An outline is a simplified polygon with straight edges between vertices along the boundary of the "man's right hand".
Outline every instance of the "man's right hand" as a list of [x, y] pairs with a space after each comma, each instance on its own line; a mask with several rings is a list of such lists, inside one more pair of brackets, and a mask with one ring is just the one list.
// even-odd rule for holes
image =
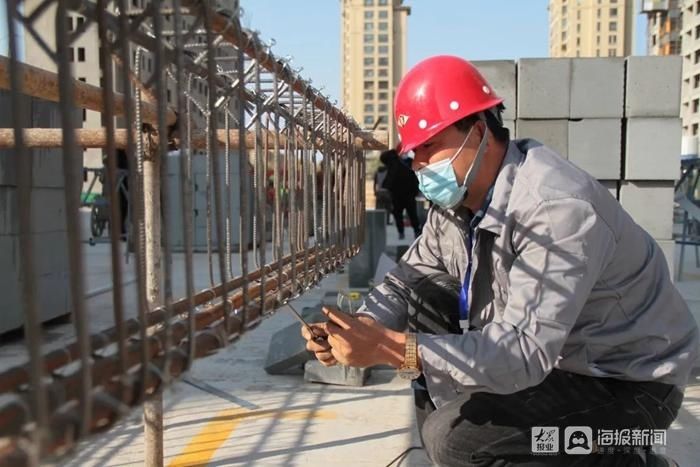
[[302, 336], [307, 340], [306, 349], [314, 353], [317, 359], [325, 366], [332, 366], [338, 364], [331, 352], [331, 347], [328, 341], [328, 335], [325, 323], [316, 323], [314, 324], [310, 324], [314, 334], [312, 335], [306, 327], [302, 325], [301, 330]]

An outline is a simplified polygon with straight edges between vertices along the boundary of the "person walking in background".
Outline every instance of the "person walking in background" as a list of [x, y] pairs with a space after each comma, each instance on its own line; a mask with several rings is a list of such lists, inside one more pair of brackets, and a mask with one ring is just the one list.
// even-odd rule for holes
[[391, 194], [391, 199], [393, 207], [393, 214], [400, 239], [405, 239], [403, 216], [404, 209], [406, 211], [410, 220], [416, 238], [421, 234], [421, 228], [417, 213], [416, 197], [418, 193], [418, 181], [414, 172], [402, 162], [396, 150], [392, 150], [384, 151], [380, 156], [380, 160], [387, 168], [387, 172], [382, 187], [388, 190]]
[[387, 166], [382, 163], [378, 168], [374, 176], [374, 192], [376, 203], [376, 209], [384, 209], [388, 215], [386, 217], [388, 225], [391, 225], [392, 202], [391, 197], [391, 192], [382, 186], [386, 178], [388, 171]]

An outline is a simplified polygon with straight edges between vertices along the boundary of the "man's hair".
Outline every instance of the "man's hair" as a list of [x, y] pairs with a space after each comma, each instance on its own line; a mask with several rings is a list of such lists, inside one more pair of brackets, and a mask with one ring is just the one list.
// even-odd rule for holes
[[[501, 104], [496, 106], [483, 112], [485, 116], [487, 126], [497, 141], [507, 143], [510, 139], [510, 133], [508, 129], [503, 126], [501, 114], [505, 107]], [[479, 119], [478, 114], [473, 114], [453, 123], [456, 128], [466, 134]]]
[[381, 153], [380, 158], [380, 160], [383, 164], [388, 166], [392, 161], [398, 159], [399, 156], [397, 151], [394, 149], [390, 149]]

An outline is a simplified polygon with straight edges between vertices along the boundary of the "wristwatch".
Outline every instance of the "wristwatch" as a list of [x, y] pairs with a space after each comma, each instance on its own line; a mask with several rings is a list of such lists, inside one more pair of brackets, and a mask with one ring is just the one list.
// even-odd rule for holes
[[406, 337], [404, 359], [402, 366], [398, 369], [398, 373], [401, 378], [410, 380], [414, 380], [419, 377], [421, 373], [418, 367], [417, 336], [415, 333], [407, 333]]

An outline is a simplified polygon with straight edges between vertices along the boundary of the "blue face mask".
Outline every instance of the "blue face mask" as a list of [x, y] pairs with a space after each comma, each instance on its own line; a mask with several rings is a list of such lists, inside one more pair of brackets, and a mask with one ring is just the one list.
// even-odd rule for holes
[[445, 159], [426, 166], [416, 172], [419, 183], [419, 189], [428, 199], [441, 207], [451, 209], [457, 207], [467, 195], [468, 188], [477, 172], [484, 152], [487, 133], [486, 127], [474, 161], [461, 184], [458, 183], [452, 163], [461, 153], [474, 128], [473, 125], [457, 152], [449, 159]]

